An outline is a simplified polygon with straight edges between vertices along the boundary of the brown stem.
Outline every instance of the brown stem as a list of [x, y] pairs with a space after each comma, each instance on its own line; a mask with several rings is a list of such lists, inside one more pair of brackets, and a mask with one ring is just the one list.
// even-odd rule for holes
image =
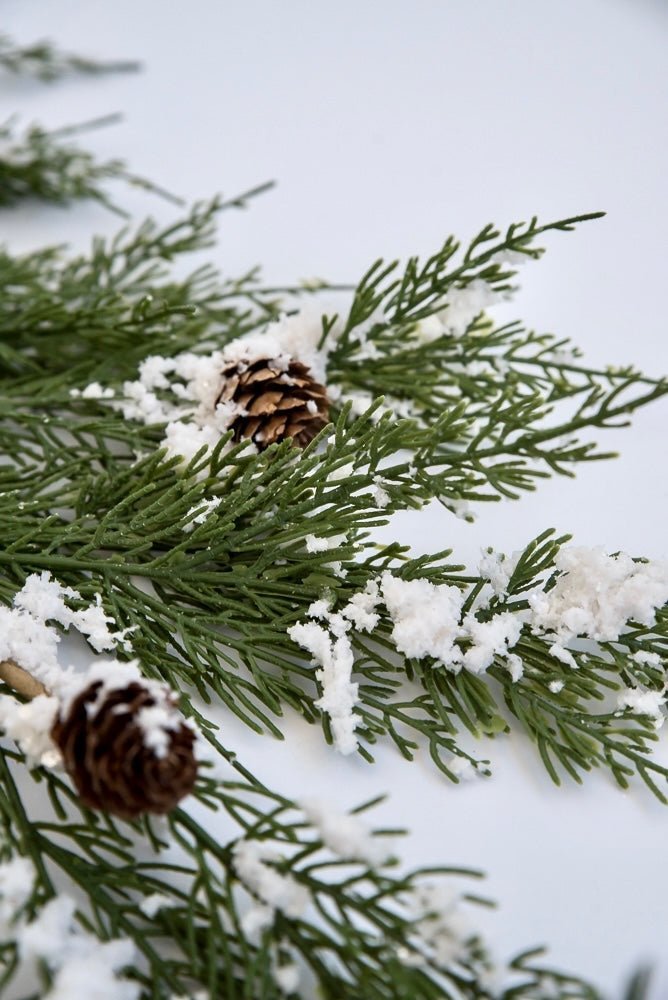
[[19, 694], [30, 699], [42, 694], [48, 694], [47, 689], [29, 673], [11, 660], [0, 661], [0, 679], [15, 690]]

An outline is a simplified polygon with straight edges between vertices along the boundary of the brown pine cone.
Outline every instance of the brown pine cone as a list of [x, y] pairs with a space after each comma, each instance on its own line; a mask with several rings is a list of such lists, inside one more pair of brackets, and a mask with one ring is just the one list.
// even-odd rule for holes
[[102, 681], [95, 681], [84, 688], [62, 715], [57, 716], [51, 735], [62, 754], [65, 767], [73, 781], [83, 803], [90, 808], [103, 810], [126, 819], [133, 819], [144, 813], [165, 814], [192, 790], [196, 778], [197, 766], [193, 751], [194, 733], [183, 723], [177, 721], [175, 728], [164, 729], [165, 751], [162, 755], [147, 745], [146, 736], [137, 720], [140, 710], [164, 706], [173, 713], [174, 707], [169, 695], [158, 699], [144, 684], [136, 682], [104, 692], [100, 705], [96, 705]]
[[298, 447], [305, 447], [329, 421], [329, 402], [326, 388], [314, 379], [308, 367], [299, 361], [291, 360], [286, 370], [280, 367], [270, 358], [262, 358], [249, 363], [235, 363], [223, 370], [224, 385], [216, 403], [234, 402], [245, 411], [238, 415], [231, 424], [235, 442], [250, 438], [260, 450], [290, 437]]

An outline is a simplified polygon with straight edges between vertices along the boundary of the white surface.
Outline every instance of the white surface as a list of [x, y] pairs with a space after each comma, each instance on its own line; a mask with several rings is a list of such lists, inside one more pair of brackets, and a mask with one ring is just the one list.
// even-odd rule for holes
[[[550, 240], [549, 256], [526, 270], [515, 313], [536, 327], [572, 337], [597, 362], [634, 362], [656, 374], [668, 370], [664, 295], [668, 222], [665, 112], [668, 95], [668, 7], [648, 0], [562, 0], [558, 5], [521, 0], [431, 0], [331, 3], [191, 0], [188, 4], [122, 0], [7, 0], [2, 27], [26, 41], [46, 34], [74, 51], [145, 60], [146, 74], [93, 81], [70, 80], [54, 86], [9, 82], [0, 95], [2, 119], [13, 111], [55, 127], [119, 109], [128, 113], [125, 124], [89, 137], [101, 155], [124, 155], [134, 169], [191, 198], [223, 189], [228, 195], [273, 176], [281, 185], [246, 212], [226, 216], [217, 261], [234, 274], [260, 261], [272, 283], [316, 274], [339, 280], [356, 279], [374, 257], [430, 252], [450, 230], [467, 237], [489, 220], [505, 223], [537, 213], [544, 219], [604, 208], [607, 219]], [[393, 792], [383, 819], [413, 828], [404, 852], [411, 862], [456, 862], [488, 870], [487, 892], [502, 901], [502, 911], [484, 919], [501, 955], [521, 946], [549, 941], [554, 962], [590, 976], [618, 997], [621, 980], [641, 958], [652, 958], [660, 968], [653, 997], [668, 997], [666, 835], [668, 812], [640, 788], [623, 795], [603, 776], [591, 776], [583, 788], [554, 789], [521, 737], [488, 745], [496, 772], [490, 780], [453, 789], [424, 760], [405, 765], [391, 749], [381, 750], [376, 767], [336, 756], [323, 745], [318, 731], [294, 720], [285, 745], [254, 738], [233, 721], [223, 720], [230, 743], [260, 776], [289, 794], [330, 789], [333, 798], [350, 805], [383, 789]], [[451, 545], [462, 559], [474, 559], [483, 543], [512, 551], [549, 525], [574, 531], [577, 541], [653, 556], [665, 555], [665, 406], [637, 415], [633, 429], [608, 434], [602, 443], [623, 449], [620, 461], [581, 469], [577, 481], [552, 481], [519, 503], [485, 507], [472, 527], [439, 510], [398, 517], [393, 531], [420, 550]], [[3, 218], [5, 234], [17, 248], [67, 238], [83, 243], [92, 228], [111, 230], [116, 224], [93, 206], [64, 212], [24, 207]], [[164, 206], [132, 196], [125, 204], [164, 215]]]

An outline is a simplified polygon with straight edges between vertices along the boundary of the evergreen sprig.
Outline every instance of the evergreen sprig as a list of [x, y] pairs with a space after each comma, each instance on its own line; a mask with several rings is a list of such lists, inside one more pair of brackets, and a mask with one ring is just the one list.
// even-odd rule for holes
[[535, 489], [536, 481], [554, 473], [571, 475], [575, 463], [611, 457], [578, 437], [583, 430], [623, 425], [631, 412], [668, 392], [667, 380], [647, 378], [631, 367], [596, 369], [585, 364], [568, 340], [527, 330], [519, 321], [497, 327], [481, 310], [456, 337], [446, 329], [425, 344], [417, 334], [421, 322], [435, 315], [448, 315], [448, 294], [481, 281], [497, 293], [509, 293], [521, 260], [538, 259], [544, 251], [533, 242], [550, 231], [571, 231], [577, 224], [602, 217], [600, 212], [540, 225], [534, 217], [528, 224], [512, 224], [503, 235], [493, 226], [485, 226], [464, 249], [453, 236], [423, 264], [413, 257], [402, 271], [397, 262], [376, 261], [358, 285], [349, 311], [329, 357], [329, 377], [348, 391], [361, 392], [369, 400], [382, 394], [432, 428], [442, 427], [442, 439], [419, 450], [432, 479], [431, 490], [443, 500], [516, 498], [522, 491]]
[[[225, 440], [184, 467], [161, 450], [163, 428], [127, 420], [110, 401], [80, 395], [91, 381], [117, 392], [149, 355], [218, 348], [274, 319], [300, 289], [266, 289], [255, 272], [230, 280], [208, 264], [183, 278], [179, 257], [211, 245], [218, 211], [244, 205], [251, 193], [195, 206], [187, 217], [163, 229], [150, 221], [74, 257], [61, 247], [0, 259], [0, 599], [8, 606], [30, 573], [47, 570], [92, 602], [97, 594], [120, 628], [132, 628], [133, 651], [147, 676], [165, 679], [229, 770], [223, 779], [201, 773], [193, 808], [173, 812], [166, 827], [147, 820], [131, 825], [83, 809], [67, 782], [45, 768], [31, 772], [47, 791], [52, 812], [29, 815], [16, 783], [22, 755], [5, 747], [0, 757], [0, 817], [6, 835], [3, 855], [21, 854], [32, 859], [37, 879], [24, 916], [33, 918], [56, 892], [55, 870], [81, 895], [80, 924], [103, 940], [126, 935], [141, 956], [129, 973], [149, 999], [206, 989], [210, 996], [265, 1000], [280, 996], [275, 967], [296, 958], [316, 981], [321, 996], [335, 998], [598, 997], [593, 986], [545, 967], [530, 951], [516, 959], [501, 986], [489, 984], [491, 958], [475, 933], [461, 939], [455, 956], [440, 957], [416, 931], [414, 889], [429, 878], [468, 873], [430, 869], [407, 874], [331, 855], [297, 804], [265, 788], [236, 761], [207, 717], [206, 703], [216, 697], [255, 730], [281, 736], [277, 720], [288, 705], [332, 734], [316, 703], [321, 692], [313, 668], [287, 633], [324, 594], [339, 608], [383, 573], [460, 589], [480, 621], [526, 611], [529, 590], [556, 586], [558, 554], [567, 539], [546, 531], [519, 555], [505, 590], [479, 603], [488, 580], [451, 563], [449, 550], [416, 559], [399, 545], [376, 546], [371, 532], [399, 509], [420, 506], [436, 496], [448, 503], [516, 495], [544, 476], [597, 456], [579, 432], [612, 424], [666, 392], [666, 384], [630, 370], [595, 370], [564, 354], [564, 343], [477, 316], [458, 338], [445, 333], [427, 344], [420, 341], [418, 323], [447, 309], [450, 290], [481, 279], [499, 291], [511, 285], [510, 253], [539, 256], [533, 240], [548, 229], [567, 229], [584, 218], [509, 228], [503, 236], [488, 226], [462, 253], [453, 238], [424, 265], [377, 266], [361, 281], [346, 319], [323, 319], [323, 342], [335, 337], [329, 357], [330, 384], [342, 389], [333, 424], [302, 453], [286, 442], [255, 456]], [[523, 674], [514, 680], [501, 653], [484, 675], [450, 671], [427, 659], [408, 659], [397, 653], [391, 618], [383, 607], [374, 632], [350, 631], [360, 698], [360, 752], [369, 759], [374, 742], [389, 738], [407, 758], [422, 744], [445, 775], [457, 781], [456, 757], [484, 770], [460, 735], [495, 736], [516, 723], [531, 737], [554, 780], [604, 765], [623, 786], [637, 773], [663, 801], [668, 772], [650, 756], [657, 735], [653, 718], [619, 710], [609, 696], [623, 686], [662, 691], [668, 620], [664, 612], [651, 627], [632, 622], [619, 640], [572, 648], [575, 670], [554, 656], [549, 639], [526, 628], [513, 650]], [[278, 909], [260, 936], [245, 929], [244, 912], [262, 900], [244, 885], [234, 858], [241, 840], [275, 851], [264, 863], [308, 892], [310, 910], [296, 917]], [[17, 973], [17, 944], [10, 939], [0, 951], [5, 987]], [[225, 833], [213, 838], [207, 829], [205, 807], [224, 817]], [[150, 917], [138, 905], [150, 891], [169, 901]], [[201, 525], [193, 519], [205, 500], [222, 501]], [[347, 396], [365, 392], [370, 406], [355, 416]], [[309, 551], [309, 535], [335, 540], [327, 551]], [[388, 500], [380, 509], [373, 495], [379, 478]]]
[[[388, 263], [381, 258], [370, 267], [357, 287], [338, 348], [341, 353], [350, 350], [354, 330], [371, 320], [373, 325], [386, 329], [417, 322], [448, 306], [447, 293], [452, 286], [466, 287], [475, 280], [482, 280], [500, 293], [512, 290], [511, 280], [516, 274], [516, 265], [540, 258], [545, 249], [533, 243], [546, 233], [553, 231], [568, 232], [581, 223], [602, 218], [606, 213], [595, 212], [540, 225], [536, 216], [527, 223], [513, 223], [502, 233], [493, 224], [488, 224], [474, 236], [464, 249], [456, 236], [449, 235], [440, 249], [423, 263], [415, 256], [401, 269], [398, 261]], [[382, 306], [382, 319], [377, 313]]]
[[120, 115], [110, 115], [90, 122], [49, 131], [33, 124], [21, 133], [17, 128], [15, 120], [11, 119], [0, 127], [0, 206], [12, 206], [27, 196], [62, 206], [79, 199], [90, 199], [98, 201], [114, 213], [125, 216], [125, 212], [108, 195], [107, 186], [110, 181], [121, 181], [132, 186], [158, 195], [175, 204], [182, 204], [182, 200], [153, 183], [130, 172], [122, 159], [98, 161], [93, 154], [71, 141], [72, 137], [120, 121]]
[[[67, 784], [52, 771], [37, 769], [32, 775], [47, 789], [53, 812], [46, 818], [26, 812], [13, 771], [21, 756], [6, 748], [0, 758], [0, 821], [7, 837], [1, 854], [5, 861], [18, 853], [32, 860], [36, 872], [35, 887], [20, 916], [29, 921], [37, 915], [63, 881], [86, 900], [77, 913], [81, 927], [106, 941], [122, 935], [135, 942], [139, 960], [126, 974], [141, 985], [143, 998], [191, 995], [203, 987], [209, 996], [241, 1000], [275, 1000], [286, 995], [274, 979], [277, 966], [298, 962], [324, 998], [485, 1000], [546, 996], [600, 999], [600, 994], [587, 982], [544, 965], [536, 951], [521, 954], [499, 970], [481, 938], [472, 930], [462, 933], [449, 957], [440, 955], [415, 925], [431, 912], [417, 901], [422, 887], [444, 887], [463, 912], [485, 902], [469, 886], [479, 873], [463, 869], [436, 867], [398, 873], [396, 857], [375, 870], [363, 861], [334, 855], [295, 803], [264, 788], [237, 763], [229, 766], [226, 780], [201, 777], [196, 793], [201, 804], [225, 816], [225, 839], [209, 835], [205, 809], [176, 810], [164, 824], [147, 819], [129, 826], [83, 808]], [[296, 915], [276, 909], [262, 933], [253, 932], [245, 922], [249, 909], [263, 901], [242, 880], [235, 865], [235, 847], [240, 843], [258, 845], [271, 869], [301, 888], [305, 912]], [[18, 967], [17, 945], [9, 943], [0, 953], [0, 990], [10, 985]], [[141, 903], [158, 893], [162, 902], [156, 914], [142, 910]], [[373, 840], [397, 839], [399, 830], [378, 830]], [[52, 985], [52, 975], [44, 968], [42, 990]], [[358, 817], [376, 803], [371, 801], [354, 811]]]
[[20, 45], [3, 32], [0, 36], [0, 67], [12, 75], [26, 75], [33, 76], [45, 82], [50, 82], [72, 73], [91, 75], [124, 72], [137, 72], [141, 67], [140, 63], [133, 60], [100, 61], [61, 51], [57, 46], [47, 40], [31, 43], [27, 45]]
[[[7, 374], [0, 384], [0, 446], [11, 461], [0, 470], [3, 544], [0, 559], [7, 572], [6, 599], [35, 571], [47, 569], [91, 599], [98, 590], [120, 627], [137, 626], [136, 650], [146, 671], [181, 689], [194, 683], [202, 697], [217, 696], [254, 729], [281, 737], [275, 718], [287, 704], [311, 720], [319, 717], [314, 669], [303, 662], [286, 632], [325, 591], [341, 604], [386, 570], [480, 591], [485, 581], [439, 559], [411, 561], [397, 545], [377, 550], [369, 533], [398, 509], [420, 506], [435, 496], [458, 500], [514, 496], [546, 471], [567, 471], [569, 463], [593, 457], [589, 446], [574, 443], [582, 426], [604, 426], [663, 394], [667, 386], [626, 369], [622, 375], [569, 365], [568, 379], [551, 365], [552, 347], [514, 326], [500, 334], [480, 320], [453, 347], [419, 348], [408, 361], [399, 330], [399, 361], [410, 386], [441, 377], [456, 380], [449, 352], [498, 354], [519, 377], [460, 384], [459, 401], [439, 414], [435, 401], [419, 418], [399, 418], [376, 403], [355, 420], [343, 405], [334, 429], [302, 454], [285, 444], [258, 456], [220, 448], [183, 469], [160, 453], [162, 428], [127, 421], [105, 401], [72, 398], [71, 390], [97, 380], [118, 390], [144, 357], [161, 352], [172, 354], [201, 343], [217, 347], [256, 328], [268, 313], [256, 306], [266, 298], [255, 276], [223, 281], [208, 267], [180, 281], [171, 281], [171, 263], [181, 254], [210, 244], [215, 212], [245, 202], [244, 197], [195, 207], [187, 219], [160, 231], [151, 223], [94, 246], [91, 254], [69, 260], [57, 251], [0, 261], [8, 292], [0, 308], [0, 360]], [[605, 645], [583, 655], [575, 650], [576, 674], [550, 655], [551, 640], [526, 633], [513, 651], [525, 666], [522, 680], [513, 682], [501, 658], [483, 677], [434, 669], [431, 663], [402, 661], [392, 643], [392, 623], [386, 613], [371, 637], [352, 632], [361, 699], [361, 753], [386, 736], [409, 758], [421, 740], [446, 775], [452, 754], [463, 754], [456, 735], [461, 730], [490, 735], [509, 729], [502, 705], [532, 737], [554, 781], [603, 764], [622, 785], [636, 771], [662, 799], [666, 770], [650, 758], [656, 731], [647, 717], [595, 711], [607, 692], [639, 681], [660, 689], [662, 677], [627, 660], [630, 652], [665, 652], [665, 620], [660, 617], [655, 630], [633, 628], [616, 646]], [[525, 608], [520, 594], [543, 579], [564, 540], [547, 535], [531, 543], [519, 562], [517, 598], [494, 599], [481, 617]], [[552, 399], [569, 401], [583, 395], [575, 414], [546, 429]], [[207, 497], [223, 501], [206, 522], [185, 531]], [[359, 380], [369, 364], [352, 361], [334, 371], [344, 389], [349, 375]], [[340, 540], [324, 553], [308, 552], [308, 535]], [[372, 491], [379, 476], [390, 502], [379, 510]], [[135, 583], [137, 575], [151, 582], [154, 598]], [[568, 679], [562, 691], [550, 692], [549, 681]], [[538, 372], [525, 374], [526, 357], [537, 364]], [[548, 450], [558, 434], [567, 442]], [[528, 381], [528, 398], [516, 399]]]

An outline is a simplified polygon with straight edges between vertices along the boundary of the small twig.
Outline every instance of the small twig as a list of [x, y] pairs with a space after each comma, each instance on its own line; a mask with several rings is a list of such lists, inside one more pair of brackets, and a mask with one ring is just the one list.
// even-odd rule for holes
[[29, 699], [48, 693], [47, 689], [29, 673], [11, 660], [0, 661], [0, 679], [15, 690], [19, 694]]

